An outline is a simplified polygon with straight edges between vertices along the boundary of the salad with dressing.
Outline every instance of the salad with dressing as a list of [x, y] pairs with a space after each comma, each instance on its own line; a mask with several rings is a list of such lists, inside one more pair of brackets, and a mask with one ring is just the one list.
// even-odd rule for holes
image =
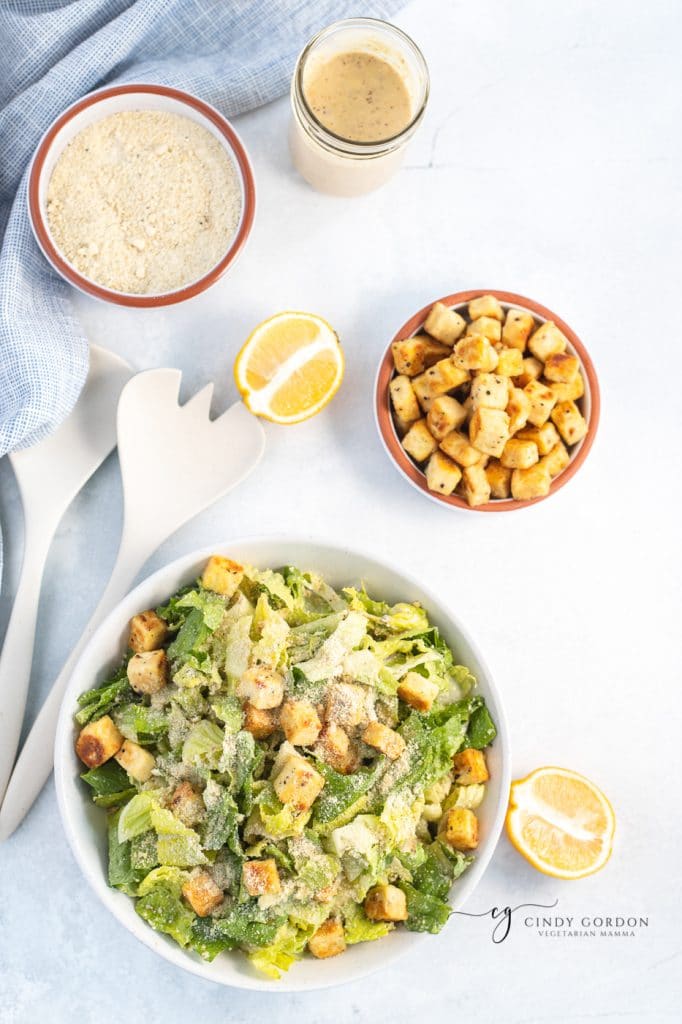
[[88, 769], [81, 776], [107, 817], [109, 885], [133, 897], [137, 913], [153, 928], [210, 961], [224, 950], [241, 950], [257, 969], [274, 978], [307, 952], [320, 959], [340, 954], [352, 944], [381, 938], [397, 927], [437, 934], [452, 913], [447, 899], [453, 882], [470, 864], [479, 839], [477, 815], [489, 775], [484, 752], [497, 732], [470, 670], [459, 664], [419, 603], [388, 604], [371, 598], [362, 586], [335, 590], [317, 574], [292, 567], [264, 571], [213, 555], [197, 583], [183, 588], [162, 606], [132, 617], [126, 657], [112, 678], [78, 698], [76, 752]]

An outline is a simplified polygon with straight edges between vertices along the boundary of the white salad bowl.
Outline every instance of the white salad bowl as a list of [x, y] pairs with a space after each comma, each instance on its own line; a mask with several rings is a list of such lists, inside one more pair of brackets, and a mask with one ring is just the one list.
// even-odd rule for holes
[[330, 544], [285, 537], [233, 540], [182, 557], [145, 579], [116, 607], [95, 633], [78, 661], [62, 704], [55, 744], [55, 776], [59, 807], [67, 838], [82, 872], [99, 899], [134, 936], [174, 965], [206, 979], [236, 988], [282, 992], [314, 990], [356, 980], [396, 961], [425, 941], [433, 943], [453, 941], [458, 919], [452, 918], [440, 936], [412, 933], [400, 928], [378, 941], [353, 945], [342, 955], [326, 960], [302, 959], [276, 982], [257, 973], [243, 954], [224, 952], [211, 963], [179, 947], [172, 939], [156, 932], [136, 913], [133, 899], [107, 885], [107, 841], [103, 810], [94, 805], [80, 777], [83, 767], [73, 750], [77, 730], [73, 718], [79, 695], [104, 680], [119, 663], [126, 649], [129, 619], [138, 612], [157, 605], [182, 586], [196, 580], [210, 554], [218, 553], [265, 569], [290, 564], [317, 571], [335, 587], [363, 582], [372, 596], [393, 603], [400, 601], [421, 602], [460, 662], [472, 669], [499, 732], [487, 756], [491, 778], [479, 815], [481, 840], [471, 867], [455, 882], [450, 900], [458, 910], [474, 891], [491, 859], [501, 831], [507, 806], [510, 778], [510, 748], [502, 701], [482, 656], [453, 613], [419, 582], [405, 573], [361, 552]]

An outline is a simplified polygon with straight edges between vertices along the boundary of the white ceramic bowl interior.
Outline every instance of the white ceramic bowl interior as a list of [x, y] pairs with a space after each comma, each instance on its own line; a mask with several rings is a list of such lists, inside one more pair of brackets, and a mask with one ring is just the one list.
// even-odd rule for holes
[[[110, 96], [101, 96], [68, 119], [54, 137], [45, 157], [38, 181], [38, 195], [43, 227], [64, 260], [78, 276], [83, 276], [66, 258], [55, 241], [50, 229], [47, 213], [47, 192], [50, 179], [57, 161], [65, 148], [77, 134], [92, 123], [119, 112], [140, 110], [172, 113], [189, 118], [205, 127], [224, 149], [236, 171], [240, 189], [241, 213], [233, 238], [237, 236], [242, 225], [246, 209], [245, 183], [233, 150], [227, 139], [210, 119], [203, 115], [200, 110], [177, 98], [159, 93], [130, 91]], [[36, 239], [45, 256], [57, 272], [61, 272], [41, 243], [29, 208], [29, 216]], [[190, 288], [196, 281], [186, 281], [179, 290]], [[131, 293], [111, 292], [112, 296], [127, 295]], [[223, 115], [215, 111], [218, 117], [224, 120]], [[141, 296], [136, 294], [131, 297], [138, 300]], [[68, 282], [79, 288], [75, 281]], [[90, 95], [97, 97], [98, 90]], [[169, 296], [174, 292], [162, 293]], [[101, 290], [110, 291], [101, 286]]]
[[55, 744], [55, 775], [59, 806], [67, 838], [86, 879], [107, 908], [133, 935], [174, 965], [207, 979], [238, 988], [265, 990], [274, 993], [317, 989], [355, 980], [389, 964], [424, 942], [455, 942], [458, 918], [452, 918], [439, 937], [397, 930], [382, 940], [352, 946], [341, 956], [327, 960], [303, 959], [277, 982], [256, 973], [242, 953], [222, 953], [210, 965], [194, 954], [183, 951], [169, 938], [153, 931], [135, 912], [133, 899], [107, 886], [107, 845], [103, 811], [95, 806], [79, 776], [83, 768], [74, 751], [75, 728], [73, 718], [78, 695], [108, 677], [125, 652], [129, 619], [139, 611], [157, 605], [182, 586], [197, 579], [208, 556], [217, 552], [262, 568], [291, 564], [318, 571], [335, 586], [364, 582], [371, 594], [393, 603], [400, 600], [421, 601], [460, 661], [471, 668], [478, 680], [478, 691], [485, 697], [498, 729], [498, 737], [487, 755], [492, 779], [480, 811], [481, 840], [473, 866], [454, 884], [453, 901], [459, 909], [477, 886], [491, 858], [502, 827], [507, 804], [510, 778], [510, 752], [508, 734], [500, 697], [480, 653], [451, 612], [420, 583], [405, 574], [369, 556], [340, 547], [284, 538], [237, 540], [182, 557], [149, 577], [127, 596], [98, 629], [77, 663], [62, 705]]

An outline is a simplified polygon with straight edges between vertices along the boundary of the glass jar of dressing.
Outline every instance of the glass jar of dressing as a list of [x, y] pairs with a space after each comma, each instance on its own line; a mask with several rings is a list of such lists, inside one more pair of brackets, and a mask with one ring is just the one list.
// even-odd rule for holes
[[313, 38], [299, 56], [291, 86], [292, 116], [289, 137], [292, 159], [297, 170], [316, 190], [336, 195], [351, 196], [366, 193], [382, 185], [400, 167], [406, 146], [423, 118], [429, 93], [429, 77], [426, 62], [418, 47], [403, 31], [388, 23], [370, 18], [355, 18], [334, 23]]

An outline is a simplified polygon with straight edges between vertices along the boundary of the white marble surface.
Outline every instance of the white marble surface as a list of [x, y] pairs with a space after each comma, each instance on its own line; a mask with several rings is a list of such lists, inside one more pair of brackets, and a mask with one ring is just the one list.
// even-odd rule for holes
[[[507, 942], [492, 945], [489, 922], [457, 918], [410, 962], [342, 990], [293, 997], [236, 993], [185, 975], [158, 959], [111, 920], [83, 884], [62, 834], [51, 783], [21, 830], [0, 851], [0, 1020], [5, 1024], [51, 1021], [299, 1021], [304, 1024], [455, 1019], [524, 1024], [588, 1020], [679, 1021], [681, 941], [674, 906], [679, 897], [679, 679], [679, 470], [679, 272], [682, 259], [679, 41], [682, 9], [676, 1], [570, 0], [561, 4], [415, 0], [398, 19], [423, 46], [434, 78], [430, 112], [401, 174], [380, 193], [348, 202], [314, 195], [291, 171], [286, 150], [287, 100], [240, 119], [239, 128], [252, 154], [259, 185], [259, 214], [250, 244], [235, 272], [205, 297], [178, 309], [139, 315], [78, 300], [90, 337], [127, 357], [138, 368], [168, 364], [183, 369], [186, 395], [214, 379], [217, 411], [235, 398], [230, 362], [251, 326], [284, 307], [317, 310], [338, 328], [349, 359], [344, 387], [328, 412], [297, 428], [268, 428], [267, 456], [252, 479], [162, 546], [147, 569], [200, 545], [241, 534], [286, 531], [354, 541], [420, 574], [451, 600], [482, 646], [505, 694], [514, 742], [515, 776], [546, 762], [583, 770], [603, 786], [617, 809], [618, 833], [613, 859], [601, 875], [576, 883], [558, 883], [533, 872], [503, 838], [487, 876], [466, 909], [560, 900], [555, 913], [573, 917], [616, 914], [648, 917], [648, 926], [625, 938], [541, 937], [517, 915]], [[537, 298], [571, 322], [594, 356], [603, 387], [603, 421], [596, 445], [581, 474], [554, 499], [521, 514], [492, 517], [449, 512], [412, 491], [386, 459], [374, 432], [370, 401], [375, 364], [387, 339], [409, 314], [431, 298], [470, 286], [507, 288]], [[88, 616], [113, 561], [120, 518], [120, 488], [116, 462], [111, 458], [67, 513], [51, 552], [42, 600], [29, 720]], [[15, 585], [21, 550], [21, 516], [7, 461], [0, 465], [0, 510], [7, 546], [4, 615]]]

